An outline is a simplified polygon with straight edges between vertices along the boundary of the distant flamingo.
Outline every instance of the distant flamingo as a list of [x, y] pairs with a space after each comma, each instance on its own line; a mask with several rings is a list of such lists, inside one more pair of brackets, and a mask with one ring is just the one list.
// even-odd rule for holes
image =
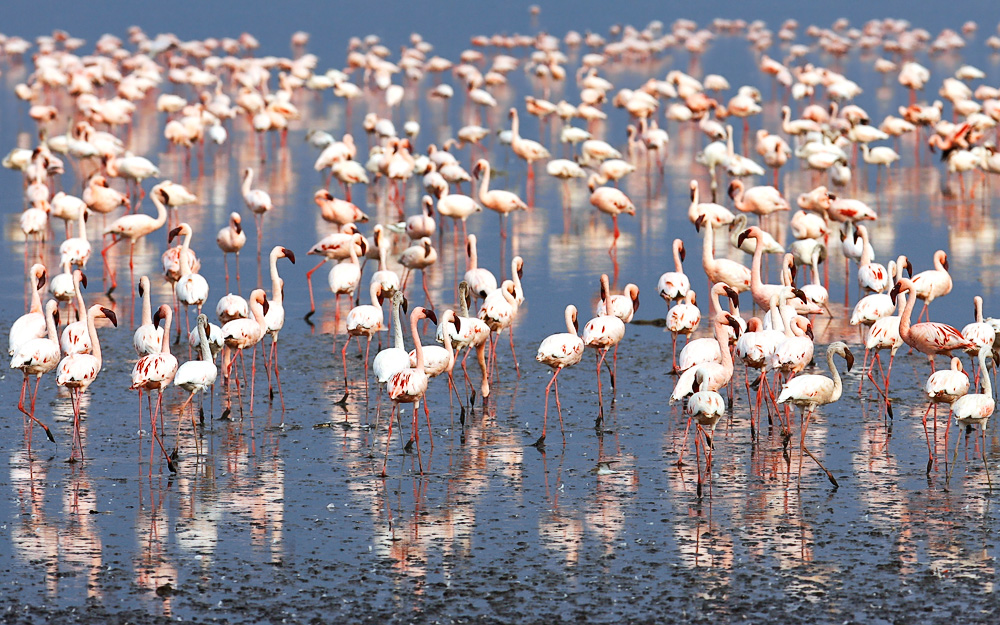
[[946, 295], [951, 292], [953, 283], [948, 270], [948, 260], [947, 255], [943, 250], [939, 250], [934, 253], [933, 260], [935, 268], [931, 270], [925, 270], [913, 276], [912, 280], [916, 298], [924, 300], [924, 305], [918, 317], [917, 322], [926, 314], [929, 320], [929, 304], [936, 298]]
[[167, 217], [164, 203], [165, 199], [162, 190], [157, 186], [151, 190], [150, 195], [157, 210], [157, 215], [155, 219], [143, 214], [132, 214], [123, 216], [116, 220], [105, 230], [104, 235], [112, 235], [112, 242], [102, 249], [102, 256], [111, 276], [112, 284], [108, 291], [109, 295], [117, 287], [116, 274], [110, 267], [108, 263], [107, 254], [111, 248], [124, 239], [129, 239], [129, 257], [130, 279], [133, 275], [134, 269], [134, 251], [136, 240], [146, 236], [164, 225]]
[[924, 386], [924, 391], [928, 397], [929, 403], [923, 415], [922, 420], [929, 456], [926, 471], [929, 475], [934, 463], [934, 453], [927, 425], [927, 417], [933, 407], [934, 410], [934, 424], [936, 432], [937, 416], [937, 404], [949, 404], [949, 414], [946, 423], [950, 429], [951, 407], [957, 399], [967, 394], [970, 387], [969, 376], [964, 372], [962, 363], [959, 358], [953, 357], [950, 368], [936, 371], [929, 376]]
[[598, 179], [592, 175], [588, 181], [588, 187], [591, 192], [590, 203], [601, 212], [611, 215], [614, 227], [613, 240], [610, 250], [616, 250], [617, 242], [620, 235], [617, 217], [623, 213], [635, 215], [635, 206], [625, 193], [616, 188], [604, 186], [598, 186]]
[[529, 204], [533, 202], [533, 183], [534, 179], [533, 166], [534, 161], [549, 159], [550, 155], [549, 151], [538, 142], [520, 137], [519, 124], [517, 109], [512, 107], [508, 110], [511, 123], [511, 148], [518, 157], [527, 162], [528, 168], [527, 194]]
[[[269, 257], [272, 297], [268, 301], [268, 310], [265, 316], [267, 327], [267, 333], [271, 338], [270, 352], [265, 355], [265, 371], [273, 370], [282, 408], [282, 426], [284, 422], [284, 408], [283, 393], [280, 380], [280, 372], [278, 364], [278, 335], [284, 324], [285, 318], [285, 312], [283, 304], [284, 294], [284, 280], [280, 277], [277, 267], [277, 259], [286, 258], [295, 265], [295, 257], [292, 251], [282, 246], [274, 246], [271, 251]], [[269, 398], [273, 400], [273, 388], [271, 384], [270, 375], [268, 375], [269, 391]]]
[[218, 246], [222, 251], [224, 255], [224, 259], [226, 286], [226, 290], [229, 290], [228, 254], [232, 253], [236, 255], [236, 264], [237, 290], [240, 290], [239, 283], [240, 278], [239, 267], [239, 253], [246, 243], [246, 236], [241, 224], [242, 219], [239, 213], [231, 211], [228, 226], [219, 230], [216, 240]]
[[528, 206], [516, 193], [503, 190], [489, 190], [491, 171], [490, 163], [485, 159], [479, 159], [476, 163], [472, 174], [481, 180], [478, 194], [479, 200], [485, 207], [499, 214], [501, 226], [501, 239], [507, 239], [506, 223], [503, 217], [517, 210], [527, 210]]
[[380, 283], [372, 283], [370, 287], [371, 303], [357, 306], [351, 309], [347, 315], [346, 326], [348, 337], [345, 341], [342, 350], [342, 355], [345, 389], [345, 398], [348, 393], [348, 386], [346, 352], [350, 344], [351, 337], [366, 337], [366, 350], [364, 360], [366, 405], [368, 396], [368, 368], [371, 339], [376, 333], [385, 329], [382, 305], [383, 301], [383, 296]]
[[315, 312], [315, 306], [311, 280], [311, 275], [329, 260], [345, 260], [351, 257], [351, 247], [355, 248], [354, 254], [358, 257], [366, 255], [367, 245], [354, 224], [348, 224], [341, 227], [339, 231], [326, 236], [314, 245], [306, 254], [313, 255], [319, 255], [324, 258], [312, 269], [306, 273], [310, 297], [310, 312], [305, 315], [306, 322]]
[[254, 176], [254, 172], [252, 168], [245, 168], [243, 175], [243, 179], [241, 188], [244, 201], [250, 211], [254, 214], [257, 228], [258, 250], [258, 264], [260, 259], [263, 231], [263, 220], [264, 214], [274, 208], [270, 195], [262, 189], [256, 189], [252, 188]]
[[[179, 235], [184, 235], [182, 249], [180, 255], [180, 276], [174, 286], [175, 293], [178, 301], [185, 307], [185, 322], [186, 330], [190, 332], [190, 325], [188, 319], [187, 310], [189, 306], [196, 306], [199, 315], [202, 311], [202, 307], [209, 295], [209, 286], [204, 277], [192, 270], [190, 257], [187, 252], [192, 234], [192, 228], [186, 223], [182, 223], [170, 232], [169, 242]], [[181, 326], [178, 322], [178, 331]]]
[[683, 241], [675, 238], [672, 245], [675, 270], [666, 272], [661, 275], [657, 284], [657, 290], [661, 297], [669, 303], [684, 298], [690, 288], [690, 281], [684, 272], [682, 264], [686, 256], [686, 252]]

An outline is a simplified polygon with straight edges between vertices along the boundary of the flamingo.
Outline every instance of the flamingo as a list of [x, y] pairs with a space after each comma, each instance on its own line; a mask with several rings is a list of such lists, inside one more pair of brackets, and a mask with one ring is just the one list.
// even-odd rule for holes
[[669, 309], [666, 318], [666, 327], [672, 336], [672, 359], [673, 373], [679, 371], [676, 356], [676, 343], [678, 334], [682, 334], [688, 337], [697, 329], [701, 319], [701, 314], [696, 304], [695, 291], [688, 291], [684, 301], [677, 303]]
[[37, 263], [32, 265], [27, 274], [31, 291], [31, 300], [29, 311], [14, 321], [9, 332], [9, 355], [13, 356], [21, 344], [33, 339], [45, 337], [47, 332], [46, 322], [41, 302], [41, 291], [46, 282], [46, 270], [43, 264]]
[[[603, 420], [603, 400], [600, 376], [600, 368], [606, 357], [607, 352], [612, 346], [616, 347], [624, 337], [625, 329], [624, 323], [620, 317], [605, 314], [593, 318], [585, 325], [582, 337], [585, 346], [595, 348], [597, 355], [597, 382], [599, 401], [599, 415], [597, 421], [598, 427]], [[606, 300], [609, 295], [605, 286], [606, 282], [603, 278], [601, 292], [602, 300]], [[616, 382], [614, 372], [610, 372], [612, 389], [615, 389]]]
[[274, 208], [270, 195], [262, 189], [252, 189], [254, 174], [253, 168], [246, 168], [243, 173], [243, 179], [241, 188], [244, 201], [249, 210], [254, 214], [257, 228], [258, 250], [258, 263], [260, 258], [263, 228], [263, 220], [264, 214]]
[[150, 193], [158, 214], [155, 219], [144, 214], [131, 214], [121, 217], [113, 222], [104, 232], [104, 236], [112, 235], [112, 242], [102, 249], [102, 258], [111, 275], [112, 283], [108, 293], [113, 292], [117, 286], [116, 274], [108, 264], [107, 254], [110, 249], [124, 239], [129, 239], [129, 258], [130, 280], [134, 271], [134, 251], [136, 240], [146, 236], [164, 225], [167, 218], [165, 204], [166, 196], [158, 185], [153, 187]]
[[593, 174], [588, 180], [588, 187], [591, 192], [590, 203], [601, 212], [611, 215], [614, 227], [613, 241], [610, 249], [615, 251], [620, 233], [618, 225], [618, 216], [623, 213], [635, 215], [635, 206], [625, 193], [615, 187], [598, 186], [599, 179]]
[[365, 223], [370, 219], [361, 209], [351, 202], [334, 197], [327, 189], [319, 189], [314, 194], [314, 201], [320, 209], [321, 218], [338, 226], [356, 222]]
[[702, 266], [711, 283], [723, 282], [738, 293], [750, 290], [752, 282], [752, 271], [738, 262], [727, 259], [715, 259], [713, 252], [713, 221], [702, 214], [695, 222], [696, 229], [704, 228], [703, 239]]
[[92, 248], [87, 236], [87, 230], [86, 225], [88, 214], [85, 207], [81, 207], [78, 212], [78, 221], [77, 236], [72, 238], [68, 238], [61, 244], [59, 249], [60, 255], [60, 264], [64, 264], [68, 263], [73, 266], [78, 266], [84, 269], [92, 251]]
[[[400, 319], [400, 309], [405, 309], [406, 300], [398, 289], [392, 296], [391, 300], [392, 322], [393, 335], [394, 339], [393, 346], [379, 351], [372, 363], [372, 369], [377, 381], [377, 388], [380, 395], [382, 386], [387, 383], [391, 377], [409, 366], [409, 356], [404, 346], [402, 326]], [[379, 401], [379, 395], [376, 399], [377, 406]], [[346, 400], [346, 396], [341, 400]]]
[[948, 418], [949, 428], [953, 404], [958, 399], [968, 393], [970, 383], [968, 375], [964, 372], [961, 360], [953, 356], [950, 368], [936, 371], [929, 376], [924, 386], [924, 391], [927, 395], [929, 402], [922, 419], [929, 456], [926, 471], [929, 475], [934, 463], [934, 452], [930, 440], [930, 436], [927, 426], [927, 416], [933, 407], [935, 428], [937, 421], [937, 404], [949, 404], [949, 413]]
[[384, 297], [391, 297], [396, 292], [400, 290], [400, 279], [398, 274], [394, 271], [388, 270], [387, 264], [387, 260], [390, 244], [386, 239], [383, 226], [379, 224], [375, 226], [373, 234], [374, 244], [378, 253], [379, 262], [378, 269], [371, 277], [371, 283], [379, 283]]
[[[54, 370], [60, 361], [60, 350], [57, 335], [58, 301], [50, 299], [45, 305], [46, 337], [32, 339], [19, 345], [10, 362], [10, 369], [20, 369], [24, 375], [18, 408], [30, 421], [42, 427], [50, 441], [55, 442], [52, 434], [48, 427], [35, 416], [35, 405], [41, 376]], [[24, 406], [30, 375], [35, 375], [35, 386], [31, 396], [30, 413]], [[29, 452], [31, 447], [31, 438], [30, 433], [27, 439]]]
[[[215, 364], [208, 336], [209, 324], [207, 316], [200, 313], [197, 318], [195, 330], [198, 334], [199, 339], [198, 346], [199, 360], [189, 360], [179, 366], [174, 377], [174, 385], [183, 389], [190, 394], [187, 400], [181, 405], [180, 413], [183, 414], [184, 409], [193, 399], [196, 394], [200, 395], [215, 383], [219, 369]], [[203, 409], [199, 408], [199, 412], [203, 419]], [[194, 428], [194, 418], [192, 412], [192, 425]]]
[[472, 197], [462, 194], [454, 194], [445, 189], [443, 193], [438, 196], [437, 209], [439, 214], [454, 219], [455, 233], [457, 233], [458, 220], [462, 222], [463, 233], [463, 237], [467, 236], [466, 227], [466, 220], [473, 214], [482, 210], [482, 208]]
[[790, 207], [787, 201], [776, 187], [763, 185], [746, 188], [742, 180], [731, 181], [728, 191], [730, 197], [739, 211], [753, 213], [761, 220], [767, 216], [779, 211], [788, 211]]
[[[247, 348], [256, 349], [256, 345], [260, 343], [267, 331], [266, 315], [269, 309], [269, 304], [265, 292], [261, 289], [256, 289], [251, 294], [248, 305], [253, 319], [235, 319], [225, 324], [222, 328], [224, 345], [223, 352], [223, 374], [224, 386], [228, 387], [228, 383], [233, 363], [233, 350], [239, 351], [241, 366], [245, 373], [245, 367], [242, 363], [242, 353]], [[250, 405], [251, 415], [253, 408], [256, 358], [252, 355], [251, 392]]]
[[224, 257], [226, 288], [227, 292], [229, 288], [228, 254], [232, 253], [236, 255], [236, 260], [237, 290], [239, 290], [239, 254], [246, 242], [246, 235], [242, 227], [240, 214], [234, 211], [230, 213], [229, 222], [228, 226], [219, 230], [216, 239], [218, 247], [222, 250]]
[[[455, 324], [443, 320], [438, 326], [436, 340], [443, 343], [443, 336], [446, 331], [451, 334], [450, 338], [455, 350], [468, 349], [462, 362], [463, 372], [467, 384], [471, 386], [466, 364], [469, 353], [475, 348], [482, 373], [480, 391], [484, 400], [489, 396], [489, 388], [485, 355], [485, 346], [491, 335], [491, 329], [487, 323], [475, 316], [469, 317], [470, 287], [464, 280], [458, 286], [460, 310], [457, 318], [460, 324]], [[473, 392], [472, 403], [474, 403], [475, 393]]]
[[[75, 353], [90, 353], [92, 348], [90, 341], [86, 320], [82, 319], [76, 322], [69, 323], [64, 327], [60, 337], [60, 344], [62, 352], [67, 355]], [[87, 309], [82, 295], [81, 286], [87, 287], [87, 277], [79, 270], [74, 270], [73, 274], [75, 294], [77, 301], [78, 309], [81, 313]]]
[[[283, 425], [284, 411], [283, 395], [278, 364], [278, 335], [284, 324], [285, 318], [285, 313], [283, 305], [284, 287], [284, 281], [279, 275], [276, 262], [281, 258], [286, 258], [295, 265], [295, 257], [292, 251], [282, 246], [274, 246], [269, 255], [272, 297], [268, 302], [268, 310], [265, 316], [267, 327], [267, 333], [271, 339], [270, 353], [266, 355], [265, 362], [273, 368], [282, 408], [282, 418], [281, 425]], [[273, 400], [273, 389], [270, 383], [270, 376], [268, 376], [269, 388], [269, 398]]]
[[833, 475], [805, 445], [805, 439], [809, 423], [819, 405], [824, 405], [835, 402], [841, 397], [843, 388], [840, 374], [834, 363], [834, 354], [845, 357], [848, 372], [853, 367], [854, 357], [845, 343], [838, 341], [829, 345], [827, 349], [827, 364], [833, 379], [820, 375], [798, 375], [785, 383], [777, 400], [779, 404], [790, 403], [800, 407], [800, 452], [798, 472], [798, 484], [801, 489], [801, 473], [804, 455], [809, 455], [826, 474], [835, 489], [840, 487]]
[[[424, 370], [428, 377], [432, 379], [444, 373], [448, 374], [449, 394], [449, 401], [451, 391], [454, 390], [456, 397], [461, 401], [455, 386], [452, 373], [455, 361], [455, 355], [450, 332], [442, 332], [444, 346], [431, 345], [423, 346], [424, 356]], [[461, 322], [453, 309], [446, 309], [440, 318], [439, 327], [446, 322], [455, 327], [457, 332], [461, 332]], [[416, 367], [416, 350], [411, 350], [408, 354], [408, 366]], [[425, 397], [424, 404], [425, 417], [429, 418], [428, 402]]]
[[[186, 329], [191, 330], [187, 317], [187, 310], [189, 306], [197, 306], [198, 314], [201, 314], [203, 304], [208, 299], [209, 287], [205, 278], [198, 273], [193, 272], [191, 265], [190, 257], [188, 253], [192, 231], [191, 227], [186, 223], [182, 223], [171, 231], [168, 242], [172, 241], [178, 235], [184, 236], [180, 258], [180, 276], [174, 285], [174, 289], [177, 299], [185, 308], [185, 315]], [[178, 322], [178, 332], [180, 326]]]
[[382, 305], [384, 296], [380, 284], [373, 282], [370, 286], [371, 304], [361, 305], [352, 308], [347, 316], [346, 325], [348, 336], [342, 349], [342, 356], [345, 386], [345, 398], [348, 392], [346, 352], [350, 342], [350, 337], [366, 337], [365, 372], [366, 405], [368, 394], [368, 367], [370, 346], [372, 337], [378, 332], [385, 329]]
[[146, 275], [139, 278], [139, 295], [142, 299], [142, 317], [140, 325], [132, 336], [132, 346], [135, 347], [135, 352], [141, 357], [147, 354], [155, 354], [163, 348], [163, 329], [153, 322], [152, 306], [150, 302], [149, 279]]
[[553, 376], [546, 388], [546, 396], [545, 409], [543, 416], [543, 432], [533, 445], [539, 448], [543, 447], [547, 431], [547, 412], [549, 393], [554, 384], [556, 391], [556, 403], [562, 432], [563, 426], [558, 391], [557, 377], [563, 368], [578, 364], [582, 358], [585, 347], [584, 342], [578, 335], [579, 330], [576, 306], [568, 305], [565, 310], [565, 320], [568, 332], [552, 334], [545, 338], [539, 346], [536, 356], [536, 360], [552, 368]]
[[697, 223], [700, 217], [704, 216], [711, 224], [714, 227], [731, 224], [736, 216], [727, 208], [718, 204], [712, 203], [705, 203], [699, 202], [699, 185], [697, 180], [690, 180], [690, 202], [688, 212], [688, 218], [697, 228]]
[[310, 312], [306, 314], [305, 319], [308, 323], [310, 317], [315, 313], [315, 306], [311, 281], [311, 275], [329, 260], [344, 260], [350, 257], [350, 248], [354, 247], [356, 256], [364, 256], [367, 252], [367, 245], [354, 224], [346, 224], [337, 232], [327, 235], [313, 246], [306, 254], [313, 255], [319, 255], [324, 257], [317, 265], [306, 273], [307, 280], [310, 296]]
[[864, 225], [858, 225], [857, 229], [863, 241], [862, 251], [857, 274], [858, 285], [864, 290], [879, 293], [883, 291], [888, 287], [889, 275], [883, 265], [873, 262], [873, 249], [869, 242], [869, 237], [867, 229]]
[[942, 250], [938, 250], [934, 253], [933, 260], [935, 268], [931, 270], [925, 270], [913, 276], [912, 280], [915, 291], [916, 298], [924, 300], [924, 305], [918, 317], [918, 323], [926, 312], [929, 320], [929, 304], [936, 298], [946, 295], [951, 292], [953, 283], [950, 275], [947, 254]]
[[420, 215], [414, 215], [407, 218], [405, 227], [405, 231], [408, 237], [412, 240], [418, 240], [424, 237], [430, 237], [434, 235], [437, 229], [434, 217], [433, 199], [428, 195], [423, 195], [421, 202], [422, 211]]
[[[965, 338], [975, 345], [965, 351], [972, 356], [976, 356], [983, 346], [989, 345], [992, 346], [995, 339], [996, 334], [993, 326], [983, 321], [982, 309], [983, 301], [982, 297], [978, 295], [974, 297], [975, 321], [963, 327], [961, 332], [964, 338]], [[977, 385], [980, 372], [977, 370], [975, 379]]]
[[601, 275], [602, 292], [607, 292], [608, 296], [598, 303], [596, 310], [597, 316], [608, 314], [619, 317], [625, 323], [631, 322], [635, 312], [639, 306], [639, 286], [630, 283], [625, 286], [621, 295], [610, 295], [609, 277], [605, 274]]
[[74, 463], [79, 450], [80, 460], [84, 460], [80, 427], [81, 396], [95, 380], [102, 367], [102, 357], [100, 344], [95, 325], [95, 321], [98, 316], [106, 317], [117, 328], [117, 317], [113, 311], [95, 304], [87, 310], [87, 322], [93, 351], [89, 354], [69, 354], [60, 361], [57, 370], [57, 385], [66, 387], [70, 390], [74, 412], [74, 436], [75, 446], [69, 461]]
[[[415, 366], [406, 368], [394, 374], [387, 383], [389, 397], [393, 402], [393, 413], [397, 412], [399, 404], [406, 403], [414, 403], [413, 416], [413, 439], [417, 447], [421, 474], [422, 472], [422, 460], [419, 449], [418, 415], [419, 403], [426, 393], [429, 378], [424, 370], [424, 357], [417, 327], [418, 320], [429, 319], [436, 324], [437, 320], [435, 313], [422, 307], [417, 307], [410, 313], [410, 325], [415, 348], [416, 361]], [[385, 457], [381, 474], [385, 478], [389, 447], [392, 437], [392, 429], [395, 413], [390, 418]], [[428, 417], [428, 428], [430, 423]]]
[[[688, 428], [692, 419], [696, 420], [697, 428], [695, 439], [696, 458], [700, 458], [698, 447], [699, 433], [704, 439], [706, 462], [706, 473], [711, 477], [711, 468], [712, 454], [714, 450], [714, 434], [719, 419], [725, 414], [726, 404], [721, 394], [714, 390], [699, 390], [707, 374], [700, 368], [697, 372], [694, 387], [695, 391], [688, 401], [686, 411], [689, 415]], [[697, 496], [702, 497], [702, 475], [699, 461], [698, 463], [698, 473]], [[708, 433], [704, 429], [708, 427]]]
[[367, 246], [362, 235], [356, 233], [353, 237], [358, 245], [348, 245], [349, 258], [333, 266], [328, 276], [328, 283], [331, 290], [335, 295], [335, 312], [339, 321], [339, 299], [342, 294], [352, 296], [360, 282], [361, 272], [357, 250], [359, 245], [363, 256], [367, 251]]
[[785, 254], [785, 249], [768, 232], [761, 230], [758, 236], [751, 245], [745, 238], [741, 244], [738, 236], [747, 229], [747, 216], [742, 213], [736, 215], [733, 222], [729, 225], [730, 233], [730, 244], [735, 248], [752, 255], [756, 248], [756, 243], [757, 239], [762, 239], [764, 248], [762, 252], [770, 254]]
[[[965, 427], [967, 434], [974, 425], [979, 425], [981, 433], [981, 452], [990, 490], [992, 486], [986, 455], [986, 428], [989, 419], [995, 411], [995, 403], [990, 375], [982, 375], [983, 392], [963, 395], [952, 403], [952, 412], [955, 417], [955, 421], [959, 428]], [[977, 359], [980, 371], [985, 371], [987, 366], [986, 359], [992, 348], [991, 344], [980, 348]], [[957, 460], [958, 448], [958, 441], [956, 440], [955, 452], [953, 456], [952, 465], [948, 473], [948, 480]]]
[[[872, 364], [868, 369], [867, 376], [888, 402], [889, 383], [895, 354], [904, 343], [900, 333], [900, 326], [901, 316], [897, 314], [878, 318], [871, 325], [865, 342], [866, 352], [874, 352], [872, 359]], [[883, 386], [876, 382], [873, 376], [874, 362], [878, 361], [881, 371], [881, 360], [878, 352], [883, 349], [890, 349], [890, 359], [886, 372], [883, 377]], [[906, 293], [901, 293], [897, 298], [897, 307], [900, 314], [906, 307]], [[888, 408], [891, 416], [891, 403]]]
[[[958, 330], [947, 324], [932, 322], [917, 323], [912, 325], [910, 320], [916, 297], [909, 297], [901, 317], [900, 326], [900, 334], [904, 341], [913, 348], [926, 354], [930, 357], [932, 371], [934, 367], [934, 355], [951, 355], [951, 351], [957, 349], [968, 349], [973, 347], [972, 343], [963, 337]], [[914, 284], [910, 279], [900, 278], [889, 294], [893, 299], [901, 292], [914, 292], [915, 288]]]
[[520, 136], [518, 114], [516, 108], [509, 108], [509, 116], [511, 123], [511, 149], [518, 157], [527, 162], [528, 168], [528, 183], [527, 181], [529, 203], [533, 195], [533, 182], [534, 178], [533, 167], [534, 162], [540, 160], [547, 160], [550, 156], [549, 151], [539, 143], [533, 140], [525, 139]]
[[[131, 389], [137, 390], [157, 391], [158, 396], [155, 411], [150, 404], [149, 414], [151, 426], [150, 459], [149, 471], [151, 476], [152, 470], [153, 442], [157, 443], [167, 461], [168, 470], [173, 474], [177, 471], [172, 459], [164, 447], [162, 441], [157, 433], [157, 427], [158, 417], [162, 422], [162, 395], [163, 389], [167, 388], [174, 379], [178, 366], [177, 359], [170, 353], [169, 340], [161, 341], [161, 352], [143, 355], [137, 362], [133, 368]], [[172, 323], [172, 309], [166, 304], [160, 306], [157, 312], [157, 317], [164, 319], [165, 334]], [[147, 400], [151, 405], [151, 399], [147, 395]], [[141, 422], [141, 402], [140, 404], [140, 424]]]
[[689, 396], [694, 392], [694, 384], [699, 374], [703, 376], [700, 386], [701, 390], [717, 390], [727, 385], [731, 380], [734, 370], [734, 365], [729, 347], [729, 327], [738, 334], [740, 330], [739, 324], [731, 314], [726, 312], [720, 312], [714, 319], [713, 327], [715, 340], [718, 346], [721, 357], [719, 362], [705, 362], [685, 370], [678, 379], [669, 401], [677, 401]]
[[[505, 280], [498, 289], [489, 294], [481, 305], [478, 316], [488, 326], [492, 333], [496, 334], [498, 339], [503, 330], [512, 328], [518, 309], [516, 284], [511, 280]], [[490, 337], [491, 361], [491, 369], [496, 360], [496, 343], [491, 333]], [[519, 378], [519, 367], [515, 352], [512, 338], [510, 339], [511, 349], [516, 371]]]
[[516, 193], [503, 190], [489, 190], [491, 171], [490, 163], [485, 159], [480, 159], [475, 163], [473, 174], [480, 182], [478, 195], [480, 203], [487, 208], [498, 213], [501, 223], [501, 238], [506, 240], [507, 236], [506, 224], [503, 217], [517, 210], [527, 210], [528, 206]]
[[666, 272], [661, 275], [657, 284], [657, 290], [661, 297], [669, 303], [684, 298], [690, 289], [690, 281], [684, 272], [682, 264], [686, 256], [686, 251], [682, 239], [674, 239], [672, 246], [675, 270]]
[[399, 261], [405, 268], [403, 273], [401, 290], [405, 290], [410, 272], [414, 270], [420, 270], [423, 288], [428, 304], [432, 306], [432, 299], [427, 286], [427, 278], [426, 269], [436, 262], [438, 255], [429, 237], [423, 237], [413, 245], [405, 249], [400, 256]]
[[142, 187], [142, 182], [148, 178], [156, 178], [160, 176], [160, 171], [153, 163], [144, 157], [134, 155], [127, 152], [122, 156], [104, 156], [103, 160], [108, 176], [124, 178], [134, 182], [139, 194], [139, 201], [145, 197], [145, 192]]
[[466, 247], [467, 255], [467, 267], [463, 280], [467, 283], [471, 294], [476, 298], [485, 299], [487, 295], [497, 289], [497, 280], [494, 274], [488, 269], [479, 267], [478, 262], [477, 237], [473, 234], [468, 234]]

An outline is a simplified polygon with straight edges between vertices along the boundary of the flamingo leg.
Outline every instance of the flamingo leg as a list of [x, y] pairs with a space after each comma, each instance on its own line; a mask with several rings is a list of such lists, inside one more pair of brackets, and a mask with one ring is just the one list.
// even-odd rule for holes
[[826, 469], [822, 462], [805, 446], [805, 438], [809, 422], [815, 411], [811, 410], [804, 411], [802, 418], [800, 437], [800, 452], [799, 465], [798, 488], [801, 488], [801, 475], [803, 458], [803, 454], [808, 455], [826, 474], [835, 489], [840, 487], [835, 478], [830, 471]]
[[[324, 258], [312, 269], [308, 271], [306, 275], [310, 299], [310, 311], [306, 316], [307, 321], [315, 312], [315, 307], [313, 290], [311, 280], [312, 275], [322, 266], [326, 263], [326, 259]], [[237, 267], [237, 276], [239, 276], [238, 269], [238, 264]], [[237, 259], [238, 261], [238, 254]]]

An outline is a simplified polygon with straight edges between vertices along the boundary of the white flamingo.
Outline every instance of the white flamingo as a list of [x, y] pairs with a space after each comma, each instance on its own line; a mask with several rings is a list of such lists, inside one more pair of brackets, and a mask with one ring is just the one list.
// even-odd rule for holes
[[549, 394], [552, 387], [555, 386], [557, 410], [559, 416], [561, 432], [563, 428], [561, 412], [561, 405], [559, 401], [557, 377], [563, 368], [578, 364], [582, 358], [585, 347], [583, 339], [578, 336], [579, 327], [576, 306], [568, 305], [565, 310], [565, 319], [567, 332], [552, 334], [545, 338], [539, 346], [536, 356], [536, 360], [552, 368], [553, 376], [546, 388], [546, 396], [545, 409], [543, 417], [543, 430], [540, 437], [535, 441], [534, 446], [543, 447], [547, 431], [547, 411]]

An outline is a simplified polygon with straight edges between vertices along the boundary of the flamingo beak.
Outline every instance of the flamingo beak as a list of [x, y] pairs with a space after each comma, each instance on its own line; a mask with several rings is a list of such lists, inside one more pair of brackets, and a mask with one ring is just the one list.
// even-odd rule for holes
[[942, 265], [945, 270], [949, 270], [949, 265], [947, 256], [946, 254], [942, 262]]
[[39, 276], [36, 282], [36, 290], [40, 290], [45, 286], [46, 282], [46, 273], [44, 270]]
[[849, 349], [845, 348], [845, 354], [844, 352], [845, 359], [847, 363], [847, 370], [850, 371], [854, 364], [855, 359], [853, 353]]
[[706, 219], [704, 213], [697, 218], [695, 223], [696, 231], [699, 232], [701, 228], [704, 224]]
[[237, 234], [238, 235], [242, 233], [242, 227], [241, 223], [237, 221], [234, 225], [235, 230]]
[[57, 308], [53, 310], [53, 318], [56, 325], [56, 326], [60, 325], [60, 314], [58, 308]]
[[105, 317], [111, 322], [113, 326], [117, 327], [118, 325], [117, 317], [114, 311], [107, 308], [101, 307], [101, 310]]
[[461, 333], [461, 323], [460, 318], [456, 315], [453, 314], [451, 318], [452, 318], [453, 326], [454, 324], [457, 333]]
[[815, 338], [813, 329], [811, 323], [807, 325], [805, 333], [812, 340], [816, 339]]
[[727, 315], [727, 324], [733, 328], [735, 336], [738, 340], [742, 331], [742, 329], [740, 325], [732, 315]]
[[913, 272], [913, 268], [912, 264], [909, 259], [907, 259], [906, 268], [908, 276], [908, 277], [912, 278]]
[[437, 325], [438, 321], [436, 314], [433, 310], [424, 308], [424, 316], [431, 321]]
[[402, 299], [401, 307], [404, 314], [408, 311], [408, 301], [405, 295]]
[[639, 307], [640, 303], [638, 293], [632, 298], [633, 310], [633, 312], [637, 311]]
[[152, 321], [154, 328], [158, 326], [160, 322], [163, 317], [161, 313], [160, 309], [157, 309], [153, 316]]
[[894, 301], [899, 294], [901, 290], [901, 284], [898, 282], [895, 283], [890, 291], [890, 296]]
[[80, 282], [84, 288], [88, 288], [88, 280], [86, 276], [86, 275], [81, 272]]
[[360, 241], [361, 253], [362, 255], [366, 255], [368, 246], [363, 237]]
[[182, 229], [180, 226], [177, 227], [171, 230], [168, 236], [168, 243], [172, 243], [173, 239], [178, 235], [179, 235]]
[[737, 245], [742, 246], [745, 241], [749, 236], [751, 231], [748, 229], [740, 233], [737, 240]]
[[137, 288], [138, 295], [143, 298], [145, 291], [145, 290], [141, 282], [140, 283]]
[[287, 248], [282, 247], [282, 251], [284, 255], [284, 256], [290, 260], [292, 264], [295, 264], [295, 256], [293, 252]]
[[262, 304], [263, 312], [265, 315], [268, 313], [270, 306], [268, 301], [266, 298], [262, 300]]
[[679, 252], [679, 256], [682, 262], [685, 261], [686, 257], [686, 249], [682, 242], [680, 246]]

